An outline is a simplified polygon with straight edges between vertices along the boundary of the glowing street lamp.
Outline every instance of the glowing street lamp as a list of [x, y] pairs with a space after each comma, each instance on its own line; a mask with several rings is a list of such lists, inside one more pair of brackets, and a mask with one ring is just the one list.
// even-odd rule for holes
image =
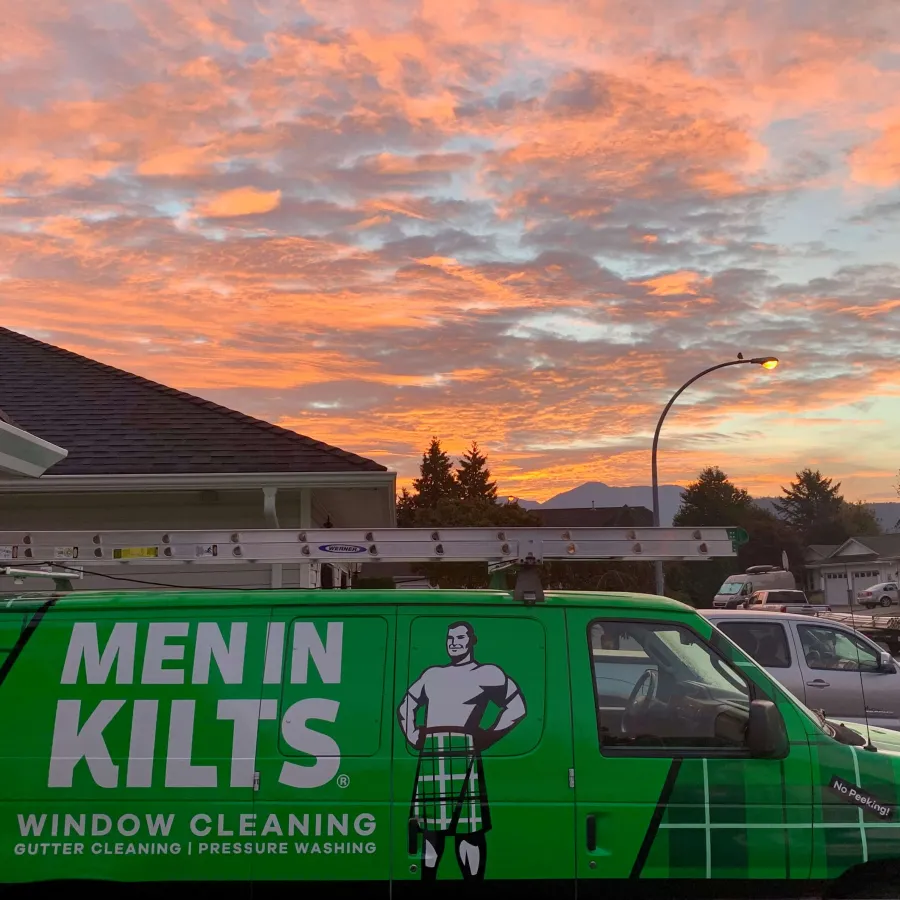
[[[779, 360], [775, 357], [757, 357], [745, 360], [740, 353], [738, 359], [718, 364], [703, 370], [683, 384], [673, 395], [664, 408], [659, 418], [653, 439], [651, 459], [652, 475], [653, 523], [658, 528], [660, 523], [657, 454], [660, 431], [667, 414], [675, 401], [685, 389], [704, 376], [714, 371], [728, 367], [746, 364], [754, 364], [768, 370], [774, 370], [779, 364]], [[655, 563], [656, 593], [663, 596], [664, 588], [664, 578], [663, 563], [658, 559]]]

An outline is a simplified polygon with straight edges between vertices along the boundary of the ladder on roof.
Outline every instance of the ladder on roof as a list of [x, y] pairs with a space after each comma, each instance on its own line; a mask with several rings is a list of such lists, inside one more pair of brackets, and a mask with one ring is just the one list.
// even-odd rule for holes
[[66, 531], [0, 532], [0, 561], [13, 566], [29, 563], [76, 563], [88, 567], [135, 564], [317, 563], [475, 561], [526, 565], [555, 560], [693, 561], [737, 555], [728, 528], [642, 528], [464, 527], [460, 528], [296, 529], [145, 531]]
[[[124, 565], [283, 564], [390, 562], [486, 562], [490, 571], [519, 566], [513, 597], [526, 603], [540, 602], [544, 597], [537, 566], [547, 561], [696, 561], [737, 555], [732, 528], [641, 528], [465, 527], [461, 528], [302, 529], [143, 531], [74, 531], [0, 532], [0, 560], [14, 564], [1, 572], [21, 579], [29, 574], [53, 578], [58, 590], [72, 590], [65, 578], [77, 568], [89, 575], [92, 568]], [[29, 572], [23, 567], [55, 565], [59, 572]]]

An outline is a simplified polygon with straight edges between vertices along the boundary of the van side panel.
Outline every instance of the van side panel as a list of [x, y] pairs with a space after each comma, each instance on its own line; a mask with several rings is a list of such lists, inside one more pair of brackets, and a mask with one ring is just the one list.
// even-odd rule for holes
[[270, 624], [270, 649], [265, 666], [257, 764], [260, 785], [253, 802], [255, 834], [253, 862], [253, 877], [265, 895], [281, 881], [294, 897], [297, 890], [337, 890], [341, 883], [355, 896], [388, 897], [391, 868], [391, 754], [396, 722], [393, 692], [396, 614], [393, 606], [356, 607], [342, 604], [331, 607], [275, 607]]
[[867, 751], [862, 747], [846, 746], [821, 735], [813, 739], [812, 747], [816, 778], [814, 818], [814, 868], [816, 877], [830, 879], [839, 877], [852, 867], [860, 864], [897, 859], [900, 846], [900, 786], [897, 776], [897, 759], [886, 754]]
[[485, 890], [510, 889], [533, 896], [574, 897], [574, 855], [571, 729], [564, 610], [548, 608], [459, 608], [452, 610], [425, 608], [400, 610], [395, 699], [394, 826], [395, 842], [392, 897], [436, 897], [455, 883], [471, 897], [481, 881]]
[[[225, 880], [246, 883], [250, 881], [252, 856], [245, 852], [212, 852], [211, 845], [225, 832], [241, 833], [241, 817], [252, 811], [255, 740], [268, 618], [266, 610], [157, 608], [69, 603], [50, 610], [30, 636], [0, 686], [0, 763], [4, 771], [0, 816], [0, 851], [6, 883], [56, 879], [95, 879], [125, 881]], [[7, 644], [20, 610], [0, 613], [0, 644]]]

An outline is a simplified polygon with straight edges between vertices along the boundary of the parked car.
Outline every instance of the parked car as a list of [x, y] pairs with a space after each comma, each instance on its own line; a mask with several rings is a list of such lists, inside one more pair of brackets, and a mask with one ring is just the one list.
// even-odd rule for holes
[[830, 607], [826, 605], [812, 605], [804, 591], [798, 590], [761, 590], [753, 593], [746, 602], [746, 608], [753, 610], [765, 609], [781, 613], [801, 613], [807, 615], [814, 615], [820, 612], [830, 612]]
[[846, 625], [823, 619], [811, 619], [808, 615], [748, 610], [702, 610], [705, 617], [810, 708], [823, 710], [826, 716], [844, 722], [900, 730], [900, 669], [890, 653], [865, 636]]
[[896, 603], [900, 603], [900, 592], [897, 581], [878, 584], [867, 588], [858, 592], [857, 597], [858, 602], [865, 607], [873, 610], [877, 605], [883, 607], [888, 607]]

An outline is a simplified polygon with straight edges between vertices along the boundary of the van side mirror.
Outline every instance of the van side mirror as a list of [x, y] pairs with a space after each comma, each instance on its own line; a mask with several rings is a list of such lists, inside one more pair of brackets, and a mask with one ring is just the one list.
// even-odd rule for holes
[[882, 650], [879, 655], [879, 660], [878, 671], [886, 673], [894, 672], [896, 669], [893, 657], [889, 651]]
[[753, 758], [782, 758], [787, 754], [788, 740], [784, 721], [775, 703], [769, 700], [753, 700], [750, 705], [746, 737], [747, 746]]

